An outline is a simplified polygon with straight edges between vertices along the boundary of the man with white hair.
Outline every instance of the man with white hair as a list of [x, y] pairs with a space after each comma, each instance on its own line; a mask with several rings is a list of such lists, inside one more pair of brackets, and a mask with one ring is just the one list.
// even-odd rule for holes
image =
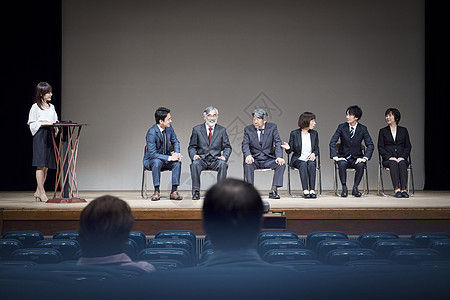
[[210, 106], [203, 111], [203, 115], [205, 122], [193, 128], [188, 148], [188, 152], [192, 162], [190, 166], [192, 183], [192, 199], [195, 200], [200, 199], [200, 175], [203, 170], [213, 170], [218, 172], [217, 177], [218, 182], [223, 179], [226, 178], [228, 166], [227, 162], [232, 150], [226, 130], [223, 126], [217, 124], [218, 114], [218, 109], [214, 107]]
[[277, 199], [281, 198], [278, 194], [277, 189], [283, 185], [283, 176], [285, 168], [285, 162], [283, 158], [283, 152], [281, 146], [281, 141], [276, 124], [267, 122], [268, 113], [262, 109], [255, 109], [252, 114], [253, 118], [253, 124], [244, 128], [244, 136], [242, 144], [242, 151], [244, 155], [244, 175], [247, 182], [254, 185], [254, 173], [255, 169], [262, 169], [269, 168], [274, 170], [272, 185], [271, 190], [269, 194], [269, 198], [273, 199]]

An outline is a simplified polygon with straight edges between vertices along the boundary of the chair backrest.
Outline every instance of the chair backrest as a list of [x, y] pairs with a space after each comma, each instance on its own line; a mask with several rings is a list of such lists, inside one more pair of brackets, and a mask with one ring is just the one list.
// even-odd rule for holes
[[136, 260], [140, 251], [138, 248], [136, 241], [130, 238], [129, 238], [127, 242], [125, 243], [124, 248], [124, 253], [126, 253], [132, 260]]
[[377, 240], [398, 239], [399, 237], [396, 233], [392, 232], [375, 232], [371, 233], [364, 233], [360, 235], [359, 236], [357, 240], [361, 242], [361, 246], [364, 248], [371, 248], [373, 245]]
[[437, 250], [445, 259], [450, 259], [450, 239], [435, 239], [437, 240], [432, 240], [430, 243], [430, 248], [433, 249]]
[[188, 230], [163, 230], [158, 232], [155, 236], [155, 239], [161, 238], [184, 239], [185, 239], [191, 242], [193, 249], [194, 252], [196, 252], [196, 236], [192, 231]]
[[55, 240], [54, 239], [50, 240], [44, 240], [36, 242], [34, 247], [39, 248], [52, 248], [58, 250], [61, 254], [64, 261], [77, 260], [79, 257], [81, 248], [77, 240], [69, 239], [59, 239]]
[[391, 265], [395, 265], [396, 263], [390, 260], [386, 259], [379, 259], [375, 258], [373, 259], [355, 260], [351, 260], [344, 263], [344, 266], [347, 266], [357, 268], [359, 269], [376, 268]]
[[298, 239], [298, 235], [296, 233], [287, 231], [263, 231], [265, 232], [261, 232], [258, 237], [258, 244], [261, 244], [264, 240], [273, 239]]
[[391, 252], [395, 250], [404, 249], [412, 249], [417, 248], [417, 244], [415, 241], [408, 239], [390, 239], [388, 240], [379, 240], [374, 243], [372, 247], [372, 249], [376, 251], [378, 259], [379, 258], [388, 258]]
[[411, 235], [410, 239], [415, 241], [418, 245], [418, 247], [422, 248], [429, 247], [430, 243], [432, 240], [441, 239], [450, 239], [450, 234], [449, 234], [445, 232], [424, 232], [420, 233], [416, 233]]
[[129, 235], [129, 238], [135, 241], [137, 246], [138, 252], [139, 252], [147, 246], [147, 242], [146, 237], [144, 233], [140, 231], [131, 231]]
[[418, 248], [414, 249], [403, 249], [395, 250], [389, 254], [389, 259], [399, 264], [416, 264], [420, 262], [427, 261], [435, 261], [441, 259], [440, 253], [434, 249], [426, 248]]
[[53, 236], [53, 239], [67, 239], [78, 240], [79, 234], [77, 230], [66, 230], [64, 231], [60, 231], [56, 232]]
[[342, 239], [348, 239], [348, 238], [347, 234], [341, 231], [316, 231], [308, 234], [306, 238], [306, 248], [315, 251], [318, 243], [323, 240]]
[[167, 270], [183, 268], [183, 266], [180, 262], [176, 260], [164, 259], [157, 259], [153, 260], [147, 260], [145, 261], [151, 264], [157, 269], [155, 270]]
[[22, 249], [18, 249], [14, 251], [11, 255], [11, 260], [20, 261], [31, 261], [35, 262], [39, 264], [57, 264], [63, 261], [63, 258], [61, 254], [58, 250], [51, 248], [24, 248]]
[[308, 260], [315, 260], [316, 258], [314, 254], [311, 250], [307, 249], [272, 249], [265, 253], [263, 259], [264, 260], [270, 263], [273, 263], [279, 261], [287, 261]]
[[305, 245], [304, 244], [301, 240], [297, 239], [268, 239], [261, 242], [258, 247], [258, 251], [260, 254], [262, 258], [266, 252], [273, 249], [305, 249]]
[[18, 249], [24, 248], [23, 247], [22, 243], [18, 240], [14, 239], [0, 239], [0, 261], [3, 261], [11, 259], [10, 258], [11, 253]]
[[327, 255], [330, 251], [338, 249], [350, 249], [361, 248], [361, 244], [360, 242], [356, 240], [343, 239], [339, 239], [333, 240], [335, 239], [331, 240], [323, 240], [318, 243], [315, 251], [316, 255], [320, 261], [325, 262], [326, 260]]
[[184, 267], [193, 266], [192, 259], [188, 251], [182, 248], [145, 248], [140, 252], [139, 256], [139, 260], [153, 260], [164, 259], [164, 260], [168, 259], [175, 260], [179, 261]]
[[342, 265], [349, 261], [364, 260], [371, 260], [376, 259], [376, 253], [374, 250], [365, 248], [361, 248], [357, 249], [335, 249], [328, 252], [325, 259], [326, 264], [333, 265]]
[[28, 248], [33, 247], [36, 242], [44, 239], [44, 238], [43, 234], [39, 231], [35, 230], [21, 230], [19, 231], [11, 231], [7, 232], [3, 235], [3, 239], [14, 239], [18, 240], [22, 243], [23, 247]]
[[205, 250], [200, 254], [198, 262], [201, 263], [205, 262], [214, 252], [215, 251], [211, 248]]

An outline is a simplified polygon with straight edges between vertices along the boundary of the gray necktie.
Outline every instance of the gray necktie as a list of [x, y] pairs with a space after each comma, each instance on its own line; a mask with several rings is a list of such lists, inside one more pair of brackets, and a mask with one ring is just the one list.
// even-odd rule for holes
[[350, 129], [350, 137], [353, 138], [354, 136], [354, 132], [355, 134], [354, 129], [354, 127], [351, 126]]

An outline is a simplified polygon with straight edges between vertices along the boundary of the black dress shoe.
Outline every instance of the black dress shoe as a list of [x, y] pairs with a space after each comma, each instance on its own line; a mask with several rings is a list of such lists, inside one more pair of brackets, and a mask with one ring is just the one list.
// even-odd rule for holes
[[307, 193], [309, 194], [305, 194], [304, 193], [303, 198], [311, 198], [311, 194]]
[[348, 195], [348, 188], [345, 186], [343, 186], [342, 189], [341, 197], [347, 197]]
[[356, 197], [361, 197], [362, 195], [358, 190], [357, 188], [353, 188], [352, 191], [352, 195]]
[[192, 200], [196, 200], [200, 199], [200, 192], [198, 191], [194, 191], [192, 198]]
[[310, 194], [310, 198], [315, 198], [318, 196], [314, 193], [310, 193], [309, 196]]
[[395, 194], [396, 199], [397, 198], [401, 198], [402, 196], [401, 192], [399, 191], [398, 190]]
[[402, 192], [401, 193], [401, 197], [404, 198], [409, 198], [409, 194], [405, 191], [404, 191]]
[[280, 197], [277, 192], [277, 191], [272, 190], [269, 194], [269, 198], [274, 199], [280, 199]]

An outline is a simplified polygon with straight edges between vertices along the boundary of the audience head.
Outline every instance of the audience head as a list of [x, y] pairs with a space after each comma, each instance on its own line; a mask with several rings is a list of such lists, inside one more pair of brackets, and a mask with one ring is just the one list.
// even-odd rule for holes
[[106, 195], [95, 199], [86, 206], [83, 210], [80, 217], [79, 232], [79, 239], [84, 257], [94, 257], [107, 256], [115, 254], [122, 253], [126, 242], [128, 241], [130, 232], [134, 223], [134, 218], [131, 212], [131, 207], [124, 201], [114, 196]]
[[43, 109], [44, 99], [43, 99], [45, 94], [52, 93], [52, 89], [51, 85], [46, 82], [39, 82], [35, 89], [34, 99], [34, 103], [37, 103], [38, 107], [42, 109]]
[[312, 121], [316, 119], [316, 117], [314, 113], [308, 112], [303, 112], [299, 117], [298, 124], [299, 128], [304, 129], [311, 129], [315, 126], [315, 123], [313, 124], [311, 122]]
[[170, 127], [170, 117], [171, 119], [170, 113], [170, 109], [165, 107], [159, 107], [155, 112], [155, 120], [156, 124], [161, 125], [163, 125], [163, 127], [169, 127], [164, 125], [168, 123]]
[[205, 232], [212, 242], [214, 249], [227, 251], [232, 250], [255, 248], [258, 235], [260, 231], [262, 223], [263, 205], [260, 195], [253, 185], [240, 180], [227, 178], [214, 185], [205, 195], [203, 206], [203, 224]]
[[399, 124], [401, 117], [401, 115], [398, 109], [394, 108], [388, 108], [385, 113], [385, 117], [386, 117], [391, 114], [394, 118], [396, 124]]
[[346, 114], [352, 116], [353, 116], [358, 120], [360, 120], [362, 116], [362, 110], [359, 106], [355, 105], [351, 106], [349, 106], [346, 111]]
[[218, 115], [219, 113], [217, 108], [210, 106], [206, 108], [205, 108], [203, 112], [204, 119], [207, 124], [211, 127], [213, 126], [217, 123]]

